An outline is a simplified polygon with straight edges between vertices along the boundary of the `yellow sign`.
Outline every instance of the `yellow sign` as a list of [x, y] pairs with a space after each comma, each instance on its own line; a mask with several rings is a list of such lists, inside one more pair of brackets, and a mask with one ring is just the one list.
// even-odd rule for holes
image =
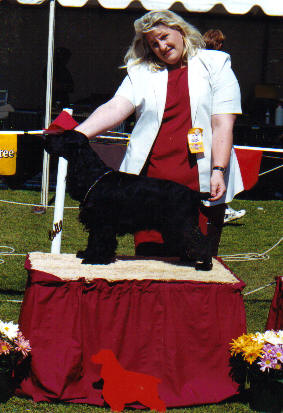
[[16, 168], [17, 146], [17, 134], [0, 134], [0, 175], [14, 175], [16, 172]]
[[188, 132], [188, 140], [189, 148], [191, 153], [199, 153], [204, 152], [203, 139], [203, 129], [201, 128], [191, 128]]

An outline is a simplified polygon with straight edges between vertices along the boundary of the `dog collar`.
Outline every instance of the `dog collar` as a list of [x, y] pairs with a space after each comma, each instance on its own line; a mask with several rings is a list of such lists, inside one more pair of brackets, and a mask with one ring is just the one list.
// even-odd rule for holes
[[88, 190], [84, 198], [83, 202], [84, 204], [91, 190], [94, 189], [94, 188], [101, 179], [108, 174], [114, 171], [111, 170], [109, 170], [107, 171], [98, 178], [96, 180], [91, 186]]

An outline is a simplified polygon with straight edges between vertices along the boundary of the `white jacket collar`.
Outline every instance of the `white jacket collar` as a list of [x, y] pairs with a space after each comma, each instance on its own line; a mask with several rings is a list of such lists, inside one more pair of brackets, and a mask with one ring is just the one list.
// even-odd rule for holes
[[188, 64], [188, 81], [190, 100], [191, 112], [192, 126], [195, 122], [199, 101], [199, 97], [201, 96], [201, 90], [203, 86], [202, 77], [203, 66], [198, 56], [196, 55], [189, 59]]
[[159, 125], [161, 124], [164, 112], [166, 102], [167, 90], [168, 76], [168, 72], [166, 68], [165, 70], [159, 71], [154, 73], [153, 85], [156, 102], [156, 106], [158, 118], [158, 121]]

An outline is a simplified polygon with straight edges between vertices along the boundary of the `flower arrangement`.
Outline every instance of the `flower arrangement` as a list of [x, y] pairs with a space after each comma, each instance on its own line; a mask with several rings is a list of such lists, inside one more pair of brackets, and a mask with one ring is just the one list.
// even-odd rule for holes
[[11, 373], [18, 363], [27, 357], [31, 350], [30, 343], [23, 335], [19, 330], [18, 325], [11, 322], [4, 322], [0, 320], [0, 373]]
[[275, 331], [269, 330], [264, 333], [244, 334], [230, 342], [230, 349], [232, 357], [231, 361], [232, 369], [231, 373], [235, 380], [241, 384], [245, 381], [246, 385], [245, 388], [249, 391], [250, 397], [250, 404], [252, 408], [258, 411], [279, 412], [283, 411], [283, 330]]
[[245, 335], [245, 334], [232, 341], [231, 346], [231, 352], [232, 356], [241, 355], [244, 360], [251, 365], [255, 362], [262, 372], [273, 370], [278, 371], [283, 371], [283, 330], [275, 331], [269, 330], [264, 333], [258, 333]]

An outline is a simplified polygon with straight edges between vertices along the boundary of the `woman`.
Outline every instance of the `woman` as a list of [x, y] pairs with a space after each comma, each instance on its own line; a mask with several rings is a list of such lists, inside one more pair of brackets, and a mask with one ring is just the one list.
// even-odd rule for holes
[[[200, 224], [203, 232], [212, 236], [213, 254], [217, 255], [226, 202], [230, 202], [234, 195], [243, 189], [238, 163], [232, 147], [233, 136], [232, 132], [236, 113], [241, 113], [240, 94], [238, 83], [231, 69], [229, 55], [221, 52], [204, 50], [205, 44], [201, 35], [195, 28], [171, 11], [151, 12], [134, 22], [136, 34], [125, 58], [128, 74], [112, 99], [97, 109], [89, 118], [75, 129], [90, 137], [94, 136], [120, 123], [135, 111], [137, 120], [120, 171], [137, 174], [143, 173], [153, 177], [172, 180], [200, 191], [212, 193], [208, 207], [203, 207], [200, 214]], [[170, 251], [164, 251], [161, 238], [157, 233], [141, 234], [136, 237], [136, 253], [143, 255], [156, 255], [159, 246], [161, 255], [170, 255]]]
[[218, 29], [209, 29], [203, 36], [206, 46], [206, 49], [215, 50], [222, 50], [224, 41], [226, 38], [222, 31]]

